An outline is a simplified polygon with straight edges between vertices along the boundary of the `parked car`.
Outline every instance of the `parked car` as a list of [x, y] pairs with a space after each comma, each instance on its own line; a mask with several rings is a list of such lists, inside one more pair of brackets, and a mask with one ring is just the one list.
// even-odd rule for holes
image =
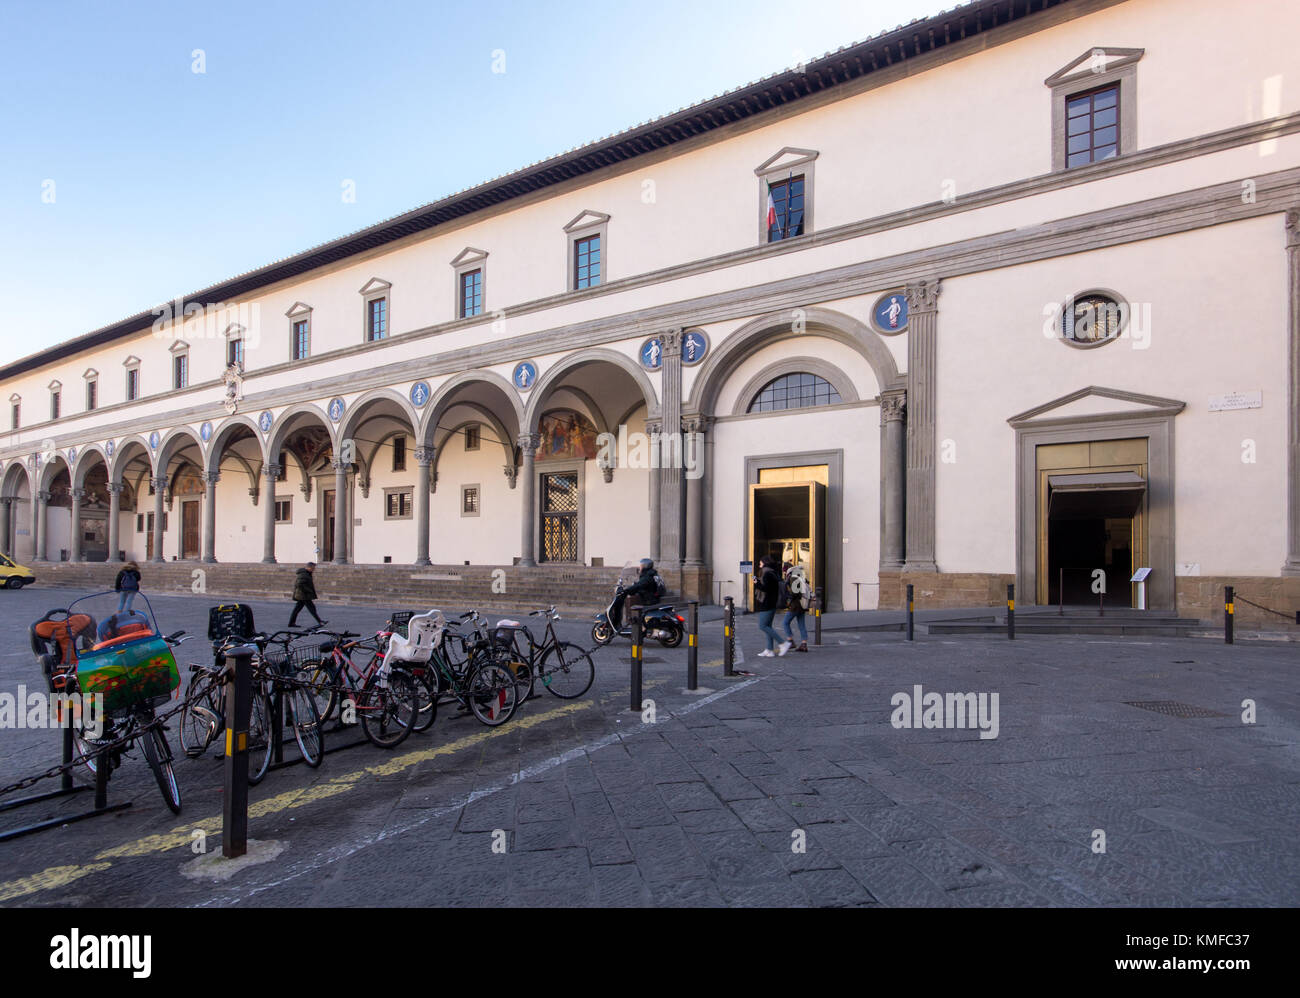
[[0, 581], [6, 588], [19, 589], [24, 586], [35, 582], [35, 574], [30, 568], [20, 565], [6, 555], [0, 553]]

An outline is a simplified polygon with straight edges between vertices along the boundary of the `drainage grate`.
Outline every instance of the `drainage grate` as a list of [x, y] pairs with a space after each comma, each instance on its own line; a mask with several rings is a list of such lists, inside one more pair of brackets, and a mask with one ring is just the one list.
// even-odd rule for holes
[[1193, 718], [1226, 717], [1230, 715], [1209, 709], [1174, 701], [1163, 700], [1138, 702], [1128, 701], [1123, 702], [1128, 705], [1178, 718]]

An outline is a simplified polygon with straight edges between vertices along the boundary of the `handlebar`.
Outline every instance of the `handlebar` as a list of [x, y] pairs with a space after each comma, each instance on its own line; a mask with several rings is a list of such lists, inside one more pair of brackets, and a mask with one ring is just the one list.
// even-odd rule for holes
[[173, 646], [178, 645], [193, 637], [193, 635], [181, 636], [186, 634], [184, 630], [178, 630], [169, 635], [163, 636], [163, 640], [168, 644]]

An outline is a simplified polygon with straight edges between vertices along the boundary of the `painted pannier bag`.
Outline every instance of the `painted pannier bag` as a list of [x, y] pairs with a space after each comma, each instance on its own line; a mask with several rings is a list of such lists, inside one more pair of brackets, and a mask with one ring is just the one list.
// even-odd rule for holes
[[77, 680], [81, 694], [100, 694], [103, 698], [103, 709], [110, 712], [125, 710], [144, 701], [153, 704], [167, 700], [180, 685], [180, 677], [174, 656], [165, 641], [151, 629], [144, 634], [129, 633], [115, 639], [97, 644], [93, 650], [81, 653], [77, 666]]

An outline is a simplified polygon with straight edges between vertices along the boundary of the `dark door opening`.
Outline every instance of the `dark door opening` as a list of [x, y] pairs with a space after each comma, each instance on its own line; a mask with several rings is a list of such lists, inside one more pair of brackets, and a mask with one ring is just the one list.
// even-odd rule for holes
[[[811, 586], [824, 589], [825, 557], [824, 544], [826, 487], [818, 482], [800, 482], [785, 484], [755, 484], [750, 487], [750, 557], [757, 575], [759, 559], [768, 555], [780, 565], [788, 563], [802, 567]], [[746, 605], [752, 607], [752, 592], [744, 594]]]
[[1145, 482], [1134, 472], [1050, 476], [1049, 507], [1047, 533], [1048, 602], [1091, 606], [1132, 607], [1130, 578], [1135, 570], [1134, 559], [1135, 518], [1143, 501]]
[[199, 553], [199, 522], [200, 504], [196, 501], [187, 501], [182, 503], [182, 542], [181, 559], [188, 559], [197, 558]]
[[322, 490], [322, 516], [323, 534], [318, 545], [320, 552], [320, 559], [324, 562], [331, 562], [334, 558], [334, 551], [336, 495], [335, 490]]

